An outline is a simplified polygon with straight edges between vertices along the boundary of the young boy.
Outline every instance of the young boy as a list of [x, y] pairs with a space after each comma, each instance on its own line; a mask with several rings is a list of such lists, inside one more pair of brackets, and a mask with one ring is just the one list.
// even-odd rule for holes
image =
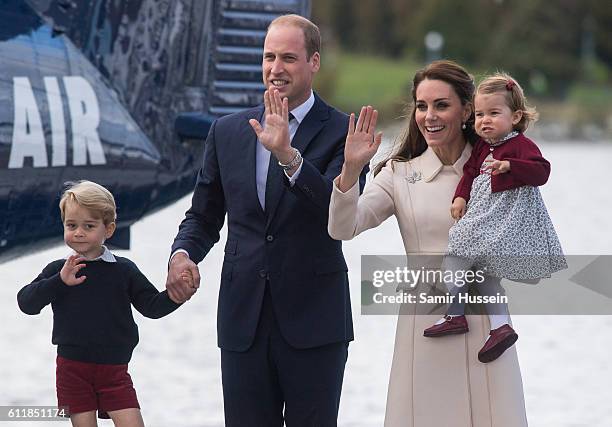
[[[136, 394], [127, 368], [138, 339], [138, 330], [132, 315], [131, 304], [143, 315], [150, 318], [160, 318], [177, 309], [181, 304], [170, 299], [166, 291], [159, 292], [130, 260], [112, 254], [103, 244], [115, 232], [116, 208], [114, 198], [107, 189], [93, 182], [81, 181], [69, 187], [64, 193], [59, 204], [64, 228], [64, 241], [75, 252], [67, 258], [51, 262], [33, 282], [18, 292], [18, 305], [25, 314], [37, 314], [50, 303], [54, 314], [52, 342], [57, 346], [56, 382], [58, 405], [67, 407], [73, 426], [83, 427], [96, 426], [96, 409], [100, 418], [111, 418], [116, 426], [144, 427]], [[183, 279], [194, 286], [190, 276], [183, 274]]]

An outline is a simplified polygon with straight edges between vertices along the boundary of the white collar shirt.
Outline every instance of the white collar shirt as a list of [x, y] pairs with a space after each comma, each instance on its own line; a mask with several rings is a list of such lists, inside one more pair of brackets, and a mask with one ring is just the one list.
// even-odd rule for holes
[[[96, 258], [87, 261], [95, 261], [100, 260], [106, 262], [112, 263], [116, 262], [116, 258], [114, 256], [110, 251], [104, 244], [102, 247], [103, 248], [103, 252], [101, 255]], [[66, 259], [70, 256], [75, 255], [78, 253], [74, 251], [73, 251], [63, 258]]]

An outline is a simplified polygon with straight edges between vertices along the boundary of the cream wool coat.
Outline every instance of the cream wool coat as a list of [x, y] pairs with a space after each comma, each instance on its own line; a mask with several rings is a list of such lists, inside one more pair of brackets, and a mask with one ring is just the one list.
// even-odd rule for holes
[[[437, 321], [440, 315], [415, 315], [417, 304], [407, 304], [400, 307], [386, 406], [385, 427], [521, 427], [527, 425], [521, 375], [515, 347], [510, 348], [497, 360], [488, 364], [480, 363], [476, 356], [490, 332], [488, 317], [484, 315], [468, 315], [469, 330], [467, 334], [433, 338], [423, 338], [423, 330]], [[453, 222], [450, 213], [450, 206], [454, 192], [463, 172], [463, 166], [470, 156], [472, 146], [468, 144], [454, 166], [444, 166], [430, 147], [420, 156], [408, 162], [389, 162], [373, 180], [367, 184], [360, 198], [357, 184], [345, 193], [340, 192], [335, 183], [331, 198], [328, 231], [334, 239], [349, 240], [367, 229], [376, 227], [392, 215], [396, 216], [405, 248], [407, 254], [444, 254], [447, 248], [449, 229]]]

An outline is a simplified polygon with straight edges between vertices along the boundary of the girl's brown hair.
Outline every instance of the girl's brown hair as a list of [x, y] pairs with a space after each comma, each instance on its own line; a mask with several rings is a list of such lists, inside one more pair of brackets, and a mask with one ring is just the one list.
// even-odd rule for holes
[[529, 125], [538, 119], [538, 114], [535, 109], [527, 104], [527, 100], [521, 87], [509, 74], [503, 72], [499, 72], [484, 78], [480, 83], [476, 90], [476, 95], [481, 94], [486, 94], [501, 93], [505, 95], [506, 103], [512, 112], [521, 111], [523, 116], [520, 121], [513, 127], [515, 131], [523, 132], [527, 129]]

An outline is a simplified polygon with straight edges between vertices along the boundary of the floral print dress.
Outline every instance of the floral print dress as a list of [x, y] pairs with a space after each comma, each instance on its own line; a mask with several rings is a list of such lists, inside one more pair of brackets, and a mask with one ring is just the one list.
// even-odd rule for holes
[[491, 173], [485, 168], [494, 160], [491, 153], [481, 165], [479, 176], [473, 182], [465, 215], [449, 230], [449, 240], [448, 255], [462, 257], [472, 261], [475, 268], [482, 269], [489, 275], [518, 281], [548, 278], [553, 273], [568, 267], [558, 238], [538, 187], [526, 186], [494, 193], [491, 189]]

